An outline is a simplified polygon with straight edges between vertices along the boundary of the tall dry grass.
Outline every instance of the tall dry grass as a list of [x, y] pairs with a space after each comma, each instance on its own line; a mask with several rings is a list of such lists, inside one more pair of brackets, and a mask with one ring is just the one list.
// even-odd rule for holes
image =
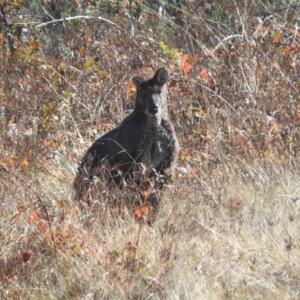
[[[297, 26], [299, 8], [292, 2], [286, 6], [269, 6], [263, 1], [220, 3], [215, 1], [213, 7], [189, 1], [190, 10], [183, 11], [180, 34], [173, 33], [178, 23], [164, 19], [143, 24], [133, 24], [138, 34], [133, 36], [112, 26], [91, 20], [82, 22], [82, 31], [65, 31], [63, 43], [66, 54], [57, 59], [50, 50], [30, 53], [20, 50], [13, 59], [5, 45], [1, 43], [0, 92], [0, 293], [2, 299], [299, 299], [299, 225], [300, 220], [299, 161], [299, 44], [300, 32]], [[74, 200], [73, 182], [80, 159], [93, 139], [118, 125], [131, 109], [134, 92], [130, 79], [131, 75], [151, 76], [154, 70], [163, 64], [170, 69], [171, 79], [168, 84], [170, 116], [175, 126], [182, 149], [180, 154], [175, 180], [166, 187], [157, 220], [151, 227], [137, 221], [129, 208], [120, 215], [112, 214], [100, 200], [96, 206], [83, 209]], [[102, 191], [100, 199], [116, 199], [124, 197], [123, 191]], [[129, 26], [130, 22], [119, 15], [113, 20], [120, 26]]]

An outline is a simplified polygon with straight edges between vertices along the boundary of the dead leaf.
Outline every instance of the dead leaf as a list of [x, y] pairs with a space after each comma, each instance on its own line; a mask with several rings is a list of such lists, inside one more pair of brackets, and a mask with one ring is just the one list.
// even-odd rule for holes
[[37, 224], [37, 228], [43, 233], [46, 232], [47, 228], [47, 224], [45, 222], [41, 221]]

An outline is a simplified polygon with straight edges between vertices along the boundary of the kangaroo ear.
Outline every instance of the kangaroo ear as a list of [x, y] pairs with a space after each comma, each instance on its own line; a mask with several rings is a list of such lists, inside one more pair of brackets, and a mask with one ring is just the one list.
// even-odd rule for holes
[[161, 87], [166, 83], [169, 77], [169, 73], [167, 69], [163, 68], [160, 68], [156, 73], [152, 79], [151, 80], [151, 84], [153, 85], [157, 85]]
[[136, 76], [135, 75], [132, 79], [133, 84], [137, 87], [139, 87], [140, 86], [143, 81], [144, 83], [144, 79], [140, 77]]

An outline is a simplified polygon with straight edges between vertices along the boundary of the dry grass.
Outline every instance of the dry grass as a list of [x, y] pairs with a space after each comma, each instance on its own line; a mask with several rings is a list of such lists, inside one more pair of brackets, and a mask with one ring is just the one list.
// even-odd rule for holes
[[[279, 164], [262, 167], [258, 164], [245, 165], [242, 173], [234, 162], [218, 165], [205, 176], [189, 178], [182, 176], [167, 191], [156, 223], [151, 227], [137, 223], [129, 212], [124, 218], [108, 215], [104, 222], [96, 212], [81, 212], [72, 201], [72, 167], [66, 168], [63, 174], [64, 182], [52, 176], [31, 177], [29, 184], [34, 187], [54, 219], [45, 231], [39, 224], [43, 222], [41, 208], [32, 192], [18, 180], [8, 174], [2, 175], [1, 188], [2, 201], [1, 216], [1, 294], [7, 299], [106, 299], [249, 299], [257, 298], [271, 299], [296, 299], [299, 288], [299, 238], [298, 229], [300, 224], [298, 174], [294, 170]], [[35, 254], [25, 263], [22, 259], [22, 255], [30, 250]], [[39, 212], [41, 217], [31, 223], [28, 218], [33, 217], [32, 211]], [[26, 206], [19, 217], [12, 219], [21, 210], [21, 206]], [[12, 190], [3, 183], [18, 187]], [[63, 205], [54, 205], [62, 200]], [[74, 162], [69, 161], [68, 165], [73, 166]], [[55, 242], [51, 242], [51, 234]]]
[[[132, 24], [123, 16], [113, 18], [117, 25], [126, 28], [134, 25], [137, 33], [134, 37], [112, 25], [94, 20], [82, 21], [81, 26], [63, 33], [61, 59], [55, 58], [45, 43], [43, 52], [26, 50], [26, 43], [12, 58], [6, 43], [1, 42], [0, 95], [0, 299], [273, 299], [299, 299], [300, 265], [300, 249], [299, 126], [300, 115], [299, 46], [300, 31], [295, 21], [299, 19], [299, 9], [292, 0], [289, 7], [274, 7], [255, 0], [242, 3], [236, 1], [204, 7], [196, 1], [186, 4], [182, 20], [174, 25], [172, 19], [152, 19], [142, 24]], [[171, 79], [168, 84], [170, 116], [175, 126], [182, 149], [180, 154], [175, 180], [166, 187], [156, 222], [151, 227], [135, 220], [132, 210], [127, 209], [120, 215], [109, 212], [105, 200], [129, 198], [120, 190], [103, 190], [96, 205], [83, 210], [74, 199], [73, 182], [79, 162], [92, 140], [119, 124], [132, 108], [133, 91], [130, 79], [132, 75], [150, 76], [162, 64], [170, 69]], [[261, 12], [274, 13], [272, 18], [264, 18]]]

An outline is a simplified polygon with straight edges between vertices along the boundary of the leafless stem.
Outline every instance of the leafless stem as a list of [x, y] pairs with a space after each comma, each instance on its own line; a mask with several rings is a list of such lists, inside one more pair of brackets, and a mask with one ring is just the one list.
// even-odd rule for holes
[[47, 209], [41, 198], [34, 188], [25, 180], [19, 176], [5, 169], [1, 169], [1, 170], [5, 170], [5, 174], [6, 173], [14, 177], [18, 180], [22, 182], [24, 184], [36, 195], [37, 199], [41, 206], [45, 214], [47, 223], [48, 223], [49, 228], [51, 236], [52, 242], [55, 243], [53, 233], [51, 227], [50, 217], [48, 213]]

